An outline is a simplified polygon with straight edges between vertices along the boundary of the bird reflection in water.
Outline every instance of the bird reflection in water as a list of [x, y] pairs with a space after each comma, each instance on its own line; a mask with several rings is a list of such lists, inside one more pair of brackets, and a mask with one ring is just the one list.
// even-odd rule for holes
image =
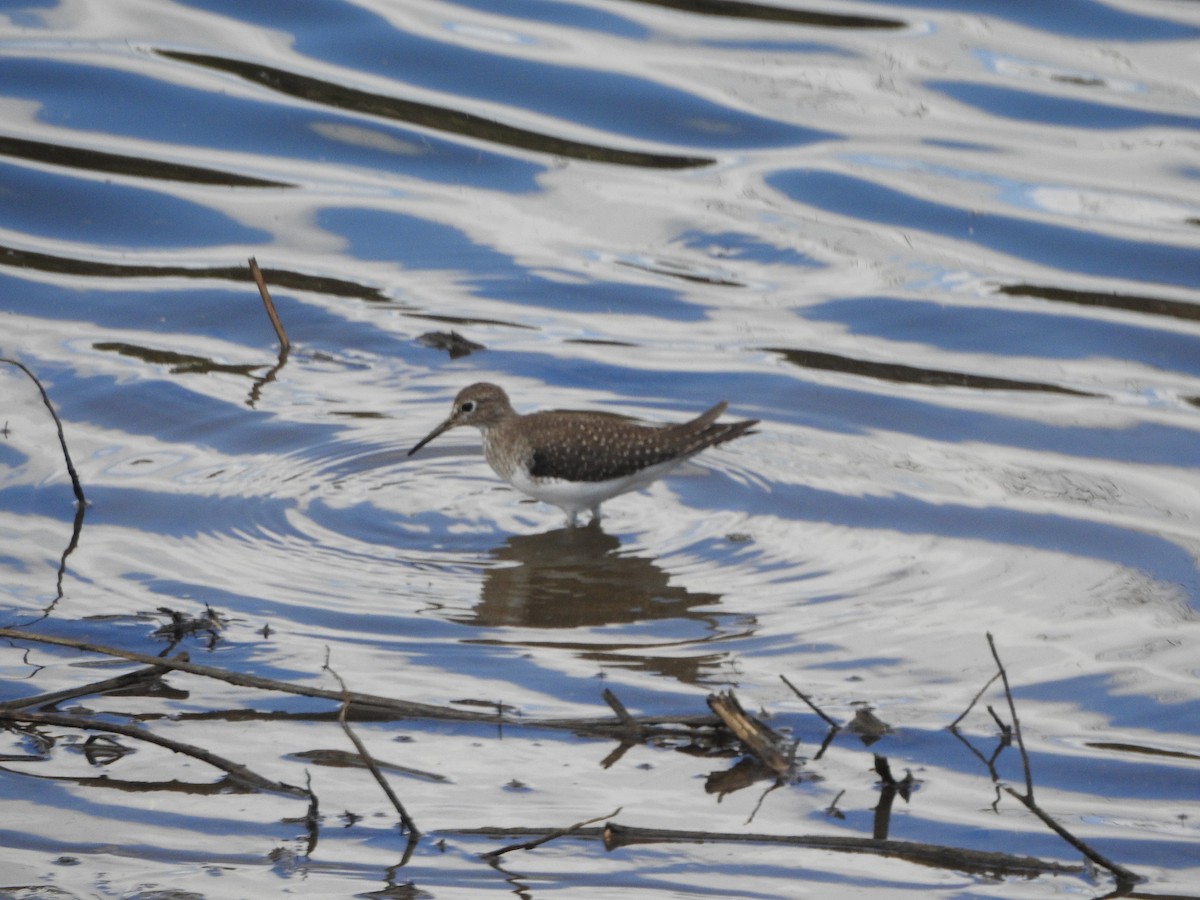
[[535, 535], [513, 535], [490, 554], [500, 564], [484, 572], [480, 601], [473, 610], [454, 619], [462, 623], [499, 629], [554, 629], [588, 631], [578, 637], [532, 638], [528, 631], [505, 634], [500, 631], [469, 639], [473, 642], [570, 650], [597, 664], [647, 672], [688, 684], [706, 684], [722, 678], [731, 659], [720, 643], [755, 629], [754, 618], [716, 612], [720, 594], [692, 592], [680, 585], [669, 583], [670, 575], [651, 558], [619, 554], [620, 542], [593, 521], [584, 527], [566, 528]]
[[582, 528], [566, 528], [535, 535], [514, 535], [491, 553], [496, 561], [517, 564], [496, 566], [485, 571], [480, 601], [467, 621], [485, 626], [524, 626], [538, 628], [569, 628], [607, 625], [673, 618], [701, 619], [713, 628], [718, 617], [710, 612], [698, 616], [692, 609], [714, 606], [721, 595], [691, 592], [683, 586], [669, 584], [669, 575], [650, 558], [617, 554], [621, 542], [594, 523]]

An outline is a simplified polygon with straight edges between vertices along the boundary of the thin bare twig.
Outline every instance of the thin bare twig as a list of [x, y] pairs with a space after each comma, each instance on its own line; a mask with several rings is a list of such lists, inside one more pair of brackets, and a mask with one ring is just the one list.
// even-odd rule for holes
[[[325, 699], [340, 703], [346, 695], [342, 692], [251, 675], [203, 665], [179, 658], [165, 659], [147, 654], [70, 638], [32, 633], [13, 628], [0, 628], [0, 638], [61, 646], [162, 667], [216, 680], [243, 687]], [[354, 692], [349, 693], [350, 700], [356, 706], [384, 709], [401, 716], [423, 717], [464, 721], [493, 722], [495, 718], [490, 715]]]
[[49, 617], [65, 594], [63, 585], [67, 567], [67, 560], [77, 547], [81, 536], [83, 523], [87, 507], [86, 503], [76, 503], [72, 527], [72, 536], [60, 557], [56, 575], [56, 590], [54, 599], [33, 619], [20, 623], [24, 627], [28, 627]]
[[162, 665], [155, 665], [133, 671], [111, 678], [81, 686], [33, 696], [0, 702], [0, 710], [11, 709], [28, 709], [55, 705], [63, 701], [89, 695], [99, 695], [131, 687], [138, 684], [152, 681], [170, 670]]
[[1034, 794], [1030, 762], [1023, 740], [1022, 732], [1016, 710], [1007, 673], [1000, 659], [992, 634], [987, 632], [986, 637], [1001, 678], [1011, 717], [1011, 726], [1015, 734], [1022, 762], [1026, 786], [1026, 795], [1032, 803]]
[[744, 825], [748, 826], [753, 822], [769, 794], [783, 786], [785, 782], [783, 778], [779, 777], [761, 793], [753, 809], [745, 821]]
[[[628, 726], [615, 719], [531, 719], [513, 715], [504, 716], [350, 691], [348, 697], [354, 710], [404, 717], [495, 725], [499, 721], [504, 724], [561, 731], [582, 732], [597, 736], [622, 738], [629, 734]], [[40, 643], [70, 648], [167, 668], [248, 688], [325, 699], [340, 703], [348, 696], [343, 692], [236, 672], [177, 659], [165, 659], [147, 654], [70, 638], [32, 633], [16, 628], [0, 627], [0, 639]], [[662, 736], [691, 738], [697, 728], [713, 728], [719, 721], [714, 715], [644, 717], [637, 720], [642, 738]]]
[[621, 812], [622, 807], [618, 807], [614, 812], [576, 823], [566, 828], [554, 830], [536, 839], [503, 847], [480, 855], [485, 859], [495, 859], [506, 853], [517, 850], [529, 850], [555, 839], [572, 834], [588, 826], [598, 822], [612, 819]]
[[799, 690], [786, 676], [781, 674], [779, 677], [787, 686], [821, 718], [833, 729], [840, 730], [841, 726], [823, 711], [804, 693]]
[[960, 723], [970, 712], [982, 696], [995, 681], [1000, 678], [1000, 673], [998, 672], [992, 676], [978, 692], [959, 716], [948, 726], [950, 730], [955, 730]]
[[263, 276], [255, 258], [251, 256], [248, 261], [251, 274], [256, 284], [268, 315], [279, 340], [282, 354], [286, 354], [290, 348], [290, 343], [274, 305]]
[[1004, 691], [1012, 719], [1011, 731], [1015, 735], [1022, 760], [1027, 791], [1023, 794], [1005, 784], [1003, 790], [1016, 799], [1060, 837], [1094, 863], [1112, 873], [1121, 885], [1127, 886], [1142, 881], [1141, 877], [1121, 865], [1110, 860], [1070, 832], [1039, 807], [1034, 798], [1031, 768], [1006, 671], [999, 657], [993, 636], [989, 631], [986, 636], [1004, 686]]
[[79, 477], [75, 469], [68, 449], [62, 424], [50, 400], [47, 392], [35, 374], [25, 364], [13, 359], [0, 357], [1, 362], [17, 367], [31, 379], [39, 391], [44, 404], [50, 413], [56, 426], [59, 440], [75, 497], [79, 504], [85, 504], [86, 500]]
[[[1010, 744], [1013, 736], [1013, 727], [1009, 724], [1004, 722], [995, 710], [993, 706], [989, 704], [986, 708], [986, 710], [996, 725], [1000, 733], [1001, 739], [1001, 746], [1006, 746]], [[996, 676], [999, 677], [999, 672]]]
[[610, 823], [602, 837], [608, 850], [636, 844], [659, 843], [724, 842], [769, 843], [839, 852], [858, 853], [903, 859], [944, 869], [972, 872], [1015, 874], [1067, 873], [1078, 874], [1082, 867], [998, 852], [960, 848], [921, 842], [886, 839], [882, 840], [835, 835], [781, 835], [682, 831], [633, 827]]
[[68, 558], [77, 548], [82, 531], [82, 527], [87, 507], [86, 503], [77, 503], [72, 526], [72, 537], [61, 555], [56, 575], [56, 596], [54, 602], [44, 611], [47, 615], [64, 595], [63, 584]]
[[[748, 843], [782, 845], [838, 852], [857, 853], [899, 858], [948, 870], [1026, 876], [1046, 873], [1081, 874], [1083, 867], [1000, 852], [985, 851], [912, 841], [882, 840], [835, 835], [795, 835], [731, 833], [644, 828], [609, 822], [602, 828], [573, 827], [569, 832], [578, 838], [602, 840], [609, 851], [637, 844], [662, 843]], [[470, 836], [538, 835], [546, 839], [562, 836], [566, 830], [548, 830], [541, 828], [515, 828], [488, 827], [444, 830], [437, 833]], [[526, 845], [520, 844], [509, 849], [521, 849]]]
[[1093, 862], [1114, 874], [1119, 881], [1127, 885], [1136, 883], [1144, 879], [1121, 865], [1110, 860], [1076, 837], [1041, 809], [1031, 796], [1023, 795], [1006, 784], [1002, 789], [1016, 799], [1060, 837]]
[[310, 801], [304, 820], [305, 827], [308, 840], [305, 851], [305, 855], [310, 857], [315, 850], [318, 842], [320, 821], [319, 800], [312, 787], [311, 771], [306, 770], [306, 789], [309, 795]]
[[299, 797], [309, 796], [305, 789], [268, 779], [255, 773], [243, 765], [231, 761], [196, 746], [166, 738], [137, 727], [120, 723], [106, 722], [74, 715], [13, 710], [0, 710], [0, 721], [47, 725], [118, 734], [134, 739], [157, 745], [178, 753], [197, 759], [225, 772], [235, 780], [253, 789]]
[[633, 730], [637, 730], [639, 726], [637, 722], [617, 696], [610, 689], [605, 688], [601, 696], [614, 712], [619, 720], [625, 725]]
[[343, 698], [339, 714], [339, 723], [357, 750], [361, 758], [400, 816], [402, 831], [414, 836], [420, 836], [420, 831], [393, 790], [364, 744], [348, 724], [346, 716], [350, 703], [350, 694], [344, 681], [327, 661], [324, 667], [338, 682], [342, 688]]
[[287, 362], [290, 349], [290, 343], [269, 293], [265, 280], [255, 258], [251, 257], [248, 262], [252, 276], [259, 290], [260, 296], [280, 343], [280, 349], [276, 363], [263, 375], [256, 379], [250, 391], [247, 401], [248, 406], [253, 407], [257, 404], [264, 386], [274, 381], [277, 375]]

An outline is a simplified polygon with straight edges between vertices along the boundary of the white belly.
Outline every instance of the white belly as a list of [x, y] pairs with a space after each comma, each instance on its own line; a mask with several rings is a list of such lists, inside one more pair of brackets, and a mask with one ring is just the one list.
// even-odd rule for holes
[[524, 470], [518, 469], [507, 480], [516, 489], [536, 499], [562, 508], [572, 522], [579, 512], [586, 509], [597, 512], [601, 503], [609, 498], [638, 489], [655, 481], [683, 460], [671, 460], [627, 476], [596, 482], [574, 482], [557, 479], [531, 479]]

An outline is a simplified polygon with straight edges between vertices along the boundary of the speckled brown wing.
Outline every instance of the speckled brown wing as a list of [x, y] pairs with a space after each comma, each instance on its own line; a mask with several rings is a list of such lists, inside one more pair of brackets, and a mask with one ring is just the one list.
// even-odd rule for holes
[[529, 472], [533, 478], [549, 478], [580, 482], [597, 482], [630, 476], [649, 467], [676, 460], [680, 461], [706, 448], [745, 434], [757, 420], [718, 425], [711, 422], [725, 407], [720, 404], [691, 422], [660, 427], [641, 425], [608, 416], [585, 413], [536, 413], [523, 418], [522, 427], [529, 446]]

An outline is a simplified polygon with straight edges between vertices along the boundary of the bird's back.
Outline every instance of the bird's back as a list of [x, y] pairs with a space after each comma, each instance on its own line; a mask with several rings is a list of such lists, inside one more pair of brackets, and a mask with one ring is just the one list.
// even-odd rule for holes
[[671, 461], [680, 462], [702, 450], [745, 434], [758, 421], [752, 420], [717, 425], [713, 420], [723, 411], [725, 404], [719, 404], [690, 422], [660, 426], [644, 425], [616, 416], [601, 413], [560, 411], [535, 413], [517, 418], [492, 429], [485, 442], [486, 457], [499, 474], [507, 478], [516, 467], [524, 468], [533, 479], [554, 479], [578, 482], [596, 482], [624, 478]]

